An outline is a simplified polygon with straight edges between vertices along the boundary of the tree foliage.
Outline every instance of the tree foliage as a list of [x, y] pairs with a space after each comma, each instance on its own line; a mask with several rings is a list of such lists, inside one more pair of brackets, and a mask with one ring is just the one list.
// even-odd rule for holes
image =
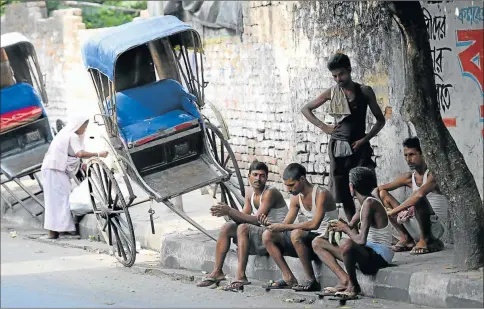
[[[131, 21], [140, 14], [133, 12], [128, 12], [105, 7], [99, 7], [79, 6], [82, 10], [82, 17], [87, 29], [109, 27], [117, 26]], [[89, 2], [99, 4], [105, 6], [110, 6], [143, 10], [147, 9], [147, 1], [110, 1], [88, 0], [87, 0], [81, 2]], [[53, 0], [45, 1], [48, 15], [49, 17], [54, 10], [68, 8], [72, 8], [72, 6], [66, 6], [63, 2], [65, 1]], [[4, 15], [6, 6], [13, 3], [19, 3], [23, 1], [7, 0], [0, 0], [0, 14]]]

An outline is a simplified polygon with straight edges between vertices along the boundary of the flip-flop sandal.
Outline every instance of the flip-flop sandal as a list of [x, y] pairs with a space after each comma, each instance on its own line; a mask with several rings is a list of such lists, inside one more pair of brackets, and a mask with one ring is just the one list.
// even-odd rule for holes
[[300, 292], [317, 292], [321, 290], [320, 284], [315, 280], [309, 280], [311, 281], [307, 281], [303, 284], [299, 284], [292, 287], [293, 290]]
[[252, 283], [249, 281], [233, 281], [228, 285], [223, 288], [224, 291], [229, 291], [236, 292], [243, 291], [245, 285], [249, 285]]
[[208, 287], [213, 286], [211, 285], [217, 286], [220, 282], [225, 280], [225, 276], [224, 278], [219, 278], [207, 277], [203, 279], [202, 280], [201, 282], [197, 284], [197, 287]]
[[[273, 282], [271, 280], [268, 284], [263, 286], [266, 290], [275, 289], [290, 289], [294, 286], [292, 284], [288, 284], [285, 280], [281, 279]], [[278, 285], [273, 285], [276, 284]]]
[[405, 246], [407, 245], [401, 245], [397, 244], [391, 247], [391, 249], [395, 252], [402, 252], [411, 251], [413, 249], [413, 245], [412, 247]]
[[430, 253], [435, 252], [427, 247], [414, 247], [409, 253], [412, 255], [421, 255]]
[[343, 298], [341, 299], [347, 300], [358, 299], [358, 294], [354, 292], [353, 292], [341, 291], [343, 292], [339, 292], [335, 293], [335, 296], [338, 297]]
[[[336, 293], [341, 291], [336, 288], [337, 287], [326, 287], [321, 291], [316, 293], [317, 295], [326, 296], [334, 296], [335, 294]], [[346, 289], [345, 287], [344, 289]]]

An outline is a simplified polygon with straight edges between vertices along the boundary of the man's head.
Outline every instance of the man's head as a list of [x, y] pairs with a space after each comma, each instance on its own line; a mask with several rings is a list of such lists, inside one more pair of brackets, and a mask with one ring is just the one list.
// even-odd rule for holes
[[283, 173], [283, 180], [286, 187], [289, 192], [293, 195], [297, 195], [302, 192], [306, 184], [306, 169], [301, 164], [295, 163], [290, 163], [285, 169]]
[[249, 168], [249, 174], [248, 176], [250, 185], [255, 188], [263, 188], [265, 185], [267, 180], [268, 174], [268, 168], [266, 164], [262, 162], [256, 160], [251, 163], [251, 164]]
[[411, 137], [406, 139], [405, 139], [403, 143], [404, 149], [404, 155], [408, 165], [412, 170], [421, 168], [425, 163], [422, 153], [422, 152], [419, 139], [416, 137]]
[[377, 182], [376, 175], [374, 171], [368, 168], [364, 167], [356, 167], [351, 169], [349, 175], [349, 182], [350, 190], [352, 197], [355, 197], [357, 192], [358, 193], [363, 196], [370, 196], [372, 192], [377, 186]]
[[351, 65], [350, 60], [348, 56], [342, 53], [337, 53], [331, 57], [327, 65], [327, 67], [331, 73], [334, 79], [340, 87], [344, 87], [348, 85], [351, 81]]

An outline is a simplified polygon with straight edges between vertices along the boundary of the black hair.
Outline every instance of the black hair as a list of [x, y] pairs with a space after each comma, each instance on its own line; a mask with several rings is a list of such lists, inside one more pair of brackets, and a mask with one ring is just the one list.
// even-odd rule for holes
[[351, 63], [349, 58], [346, 54], [340, 53], [335, 53], [330, 59], [327, 65], [328, 70], [332, 71], [336, 69], [350, 69], [351, 67]]
[[249, 168], [249, 175], [252, 171], [257, 170], [263, 170], [267, 176], [269, 172], [268, 167], [265, 163], [261, 162], [257, 161], [259, 160], [254, 160], [251, 164]]
[[403, 142], [403, 146], [407, 148], [410, 148], [418, 150], [421, 154], [422, 152], [419, 139], [418, 137], [408, 137], [410, 138], [406, 138]]
[[306, 171], [305, 167], [298, 163], [290, 163], [285, 169], [283, 173], [283, 180], [290, 180], [288, 179], [296, 180], [300, 179], [302, 176], [306, 176]]
[[366, 167], [356, 167], [351, 169], [349, 175], [349, 182], [352, 184], [355, 191], [362, 195], [367, 196], [371, 195], [372, 191], [377, 187], [377, 180], [375, 172], [373, 170]]

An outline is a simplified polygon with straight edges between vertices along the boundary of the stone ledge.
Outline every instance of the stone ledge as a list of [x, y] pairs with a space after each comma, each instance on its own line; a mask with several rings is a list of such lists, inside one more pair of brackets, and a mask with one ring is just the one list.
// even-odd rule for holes
[[[363, 289], [364, 295], [395, 301], [403, 301], [419, 305], [443, 307], [483, 307], [483, 276], [482, 271], [478, 271], [463, 273], [452, 270], [452, 247], [441, 252], [420, 256], [411, 256], [407, 253], [396, 254], [394, 261], [396, 266], [383, 269], [374, 277], [365, 276], [358, 272], [358, 278]], [[184, 269], [211, 272], [214, 265], [215, 243], [202, 234], [168, 236], [163, 239], [160, 261], [162, 267], [167, 268]], [[249, 278], [265, 281], [279, 279], [281, 275], [279, 270], [273, 260], [267, 257], [250, 256], [246, 273]], [[336, 277], [329, 269], [320, 263], [313, 262], [316, 274], [323, 286], [330, 286], [336, 284]], [[235, 275], [237, 264], [236, 249], [231, 249], [227, 256], [224, 267], [226, 274]], [[288, 257], [286, 260], [299, 281], [304, 278], [302, 266], [297, 258]], [[218, 231], [211, 231], [215, 236]]]

